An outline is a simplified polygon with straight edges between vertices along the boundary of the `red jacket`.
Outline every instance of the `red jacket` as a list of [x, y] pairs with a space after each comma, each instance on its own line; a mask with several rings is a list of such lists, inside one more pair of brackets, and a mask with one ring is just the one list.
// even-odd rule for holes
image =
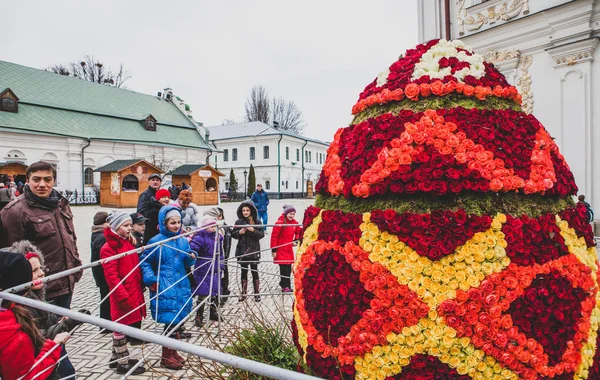
[[[142, 290], [142, 276], [141, 271], [138, 265], [139, 258], [137, 253], [133, 253], [119, 259], [108, 262], [103, 265], [105, 279], [111, 291], [116, 288], [116, 290], [110, 295], [111, 315], [112, 320], [116, 321], [120, 318], [128, 313], [139, 305], [145, 304], [145, 301]], [[128, 240], [124, 239], [118, 235], [109, 228], [105, 228], [104, 233], [106, 241], [100, 252], [100, 258], [104, 259], [135, 249], [132, 243]], [[117, 322], [128, 325], [141, 321], [146, 315], [146, 307], [144, 306]], [[122, 284], [118, 284], [133, 270], [133, 271], [125, 280]]]
[[[17, 322], [14, 313], [10, 310], [0, 310], [0, 374], [3, 380], [14, 380], [26, 374], [36, 362], [44, 356], [51, 349], [58, 344], [51, 340], [46, 340], [36, 358], [32, 340], [26, 333], [21, 330], [21, 326]], [[31, 379], [43, 370], [54, 364], [60, 359], [61, 353], [61, 348], [57, 347], [43, 360], [24, 377], [25, 380]], [[54, 369], [49, 369], [35, 379], [43, 380], [47, 378], [53, 373]]]
[[[291, 243], [293, 240], [298, 239], [302, 230], [295, 219], [291, 220], [287, 219], [285, 215], [282, 214], [273, 227], [271, 238], [271, 247], [283, 246], [275, 249], [277, 250], [275, 260], [274, 258], [274, 263], [279, 264], [294, 264], [294, 256], [293, 247]], [[299, 226], [276, 226], [282, 224], [295, 224]]]

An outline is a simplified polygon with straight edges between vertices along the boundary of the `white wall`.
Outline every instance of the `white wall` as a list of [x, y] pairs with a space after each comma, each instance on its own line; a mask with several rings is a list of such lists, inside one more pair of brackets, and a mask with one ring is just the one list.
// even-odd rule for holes
[[[48, 161], [57, 164], [57, 182], [56, 187], [61, 190], [81, 190], [82, 186], [81, 153], [82, 148], [87, 144], [87, 140], [81, 139], [6, 132], [0, 132], [0, 161], [12, 160], [6, 155], [12, 150], [17, 149], [25, 155], [24, 163], [28, 165], [39, 160], [46, 160], [45, 155], [56, 155], [57, 161]], [[160, 161], [169, 162], [173, 168], [183, 164], [206, 163], [207, 150], [183, 148], [151, 146], [147, 145], [126, 143], [118, 143], [93, 140], [84, 152], [85, 159], [84, 166], [96, 169], [115, 160], [136, 158], [145, 159], [152, 163], [153, 156]], [[94, 173], [94, 185], [100, 185], [100, 173]]]

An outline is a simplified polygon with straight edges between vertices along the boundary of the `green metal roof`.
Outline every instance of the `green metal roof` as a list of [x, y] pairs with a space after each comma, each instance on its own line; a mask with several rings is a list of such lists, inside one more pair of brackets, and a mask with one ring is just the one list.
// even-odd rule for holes
[[205, 164], [185, 164], [167, 173], [167, 175], [189, 175], [193, 173], [193, 172], [206, 166]]
[[94, 172], [116, 172], [135, 164], [144, 160], [140, 159], [132, 159], [130, 160], [116, 160], [106, 165], [101, 167], [94, 170]]
[[[205, 149], [211, 149], [197, 131], [195, 123], [190, 119], [170, 101], [153, 96], [64, 76], [3, 61], [0, 61], [0, 92], [9, 87], [19, 98], [18, 113], [0, 112], [0, 127], [22, 131], [115, 141], [124, 141]], [[157, 121], [157, 132], [145, 130], [143, 122], [150, 113]]]

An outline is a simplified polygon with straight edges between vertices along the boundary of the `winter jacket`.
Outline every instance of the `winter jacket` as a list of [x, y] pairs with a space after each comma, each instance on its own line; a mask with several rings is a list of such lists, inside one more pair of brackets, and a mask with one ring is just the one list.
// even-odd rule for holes
[[183, 227], [196, 227], [199, 219], [195, 204], [191, 203], [184, 211], [178, 201], [174, 204], [181, 209], [182, 213], [182, 223]]
[[[27, 307], [27, 309], [30, 313], [36, 326], [44, 338], [53, 339], [61, 332], [68, 332], [81, 323], [69, 318], [63, 319], [63, 317], [56, 314], [32, 307]], [[43, 288], [39, 290], [34, 290], [30, 289], [26, 294], [26, 297], [40, 301], [45, 302], [45, 289]], [[90, 313], [85, 310], [79, 310], [88, 314]]]
[[148, 219], [146, 222], [146, 227], [144, 235], [144, 242], [148, 242], [153, 237], [158, 234], [158, 213], [162, 206], [155, 198], [156, 190], [149, 186], [148, 189], [141, 193], [138, 199], [137, 209], [137, 213], [141, 214]]
[[135, 240], [135, 247], [138, 248], [144, 246], [144, 235], [138, 232], [134, 231], [132, 231], [131, 234], [132, 236]]
[[222, 246], [223, 238], [219, 233], [217, 245], [216, 258], [213, 265], [211, 262], [215, 251], [215, 232], [210, 232], [206, 230], [201, 230], [196, 233], [190, 243], [191, 249], [197, 252], [198, 256], [194, 266], [195, 270], [193, 275], [197, 284], [197, 287], [193, 295], [206, 296], [213, 296], [219, 294], [221, 272], [225, 269], [225, 264]]
[[[92, 226], [91, 244], [91, 262], [100, 260], [100, 252], [102, 248], [106, 242], [104, 235], [104, 227], [100, 226]], [[105, 278], [104, 274], [104, 270], [102, 265], [98, 265], [91, 268], [92, 272], [96, 285], [100, 288], [109, 288]]]
[[254, 202], [255, 206], [259, 212], [266, 212], [269, 204], [269, 199], [267, 193], [263, 190], [260, 191], [256, 191], [252, 194], [251, 199]]
[[[82, 265], [78, 252], [76, 236], [73, 221], [73, 216], [67, 200], [58, 194], [54, 195], [60, 197], [56, 208], [50, 209], [24, 193], [6, 206], [0, 213], [0, 246], [11, 246], [15, 241], [28, 240], [40, 249], [46, 258], [47, 276]], [[65, 294], [72, 293], [76, 282], [81, 278], [83, 273], [79, 272], [68, 276], [48, 282], [46, 292], [49, 299]]]
[[0, 188], [0, 203], [8, 203], [12, 200], [11, 196], [11, 192], [9, 188]]
[[227, 260], [229, 258], [230, 254], [232, 239], [232, 230], [227, 224], [223, 222], [223, 229], [221, 229], [223, 237], [223, 248], [224, 256]]
[[[192, 251], [186, 238], [182, 237], [165, 243], [162, 247], [158, 246], [145, 250], [141, 256], [142, 264], [143, 281], [148, 287], [156, 284], [159, 293], [187, 275], [185, 268], [193, 266], [195, 260], [185, 252]], [[151, 315], [158, 323], [178, 323], [190, 313], [192, 308], [192, 302], [187, 302], [191, 296], [190, 282], [186, 280], [181, 280], [174, 286], [151, 301]], [[165, 216], [169, 211], [174, 209], [182, 212], [179, 208], [173, 205], [169, 205], [161, 208], [159, 213], [160, 233], [151, 239], [148, 244], [159, 242], [180, 234], [181, 230], [176, 233], [168, 231], [165, 224]], [[150, 298], [154, 297], [157, 292], [150, 290]]]
[[[294, 240], [298, 240], [302, 230], [295, 219], [289, 220], [283, 213], [278, 219], [273, 228], [271, 238], [271, 246], [273, 251], [276, 251], [276, 255], [274, 261], [275, 264], [293, 264], [294, 260], [294, 253], [292, 244], [289, 244]], [[295, 224], [299, 226], [277, 226], [283, 224]], [[277, 247], [279, 248], [272, 248]]]
[[238, 261], [256, 261], [260, 260], [261, 254], [260, 239], [264, 238], [264, 230], [260, 227], [253, 227], [255, 231], [251, 232], [246, 228], [245, 234], [240, 234], [241, 227], [235, 227], [241, 225], [246, 225], [250, 224], [248, 219], [244, 218], [242, 214], [242, 208], [247, 205], [251, 211], [252, 220], [257, 224], [257, 210], [252, 201], [245, 201], [240, 204], [237, 210], [238, 219], [235, 223], [232, 233], [232, 237], [238, 240], [235, 255]]
[[[103, 264], [106, 281], [111, 291], [115, 290], [110, 296], [110, 302], [111, 320], [116, 321], [140, 305], [145, 305], [124, 318], [117, 322], [128, 325], [141, 321], [146, 315], [146, 311], [145, 302], [142, 290], [142, 275], [139, 266], [139, 258], [137, 254], [133, 253], [125, 256], [119, 259], [110, 261]], [[104, 233], [106, 241], [100, 252], [101, 259], [106, 259], [115, 255], [135, 249], [132, 243], [128, 240], [121, 237], [109, 228], [105, 228]], [[120, 282], [125, 279], [123, 283]]]
[[[46, 340], [44, 344], [37, 355], [31, 339], [26, 333], [21, 330], [21, 326], [17, 322], [14, 313], [10, 310], [0, 309], [0, 376], [5, 380], [14, 380], [26, 374], [34, 364], [49, 352], [49, 350], [58, 345], [51, 340]], [[43, 370], [54, 364], [60, 359], [61, 353], [61, 348], [57, 347], [43, 360], [24, 377], [25, 380], [31, 379]], [[48, 370], [36, 378], [43, 380], [48, 378], [53, 374], [53, 370]]]

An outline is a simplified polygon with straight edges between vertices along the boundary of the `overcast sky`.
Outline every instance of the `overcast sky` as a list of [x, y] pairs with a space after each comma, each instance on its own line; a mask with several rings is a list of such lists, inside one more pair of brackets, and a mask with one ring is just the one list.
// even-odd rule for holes
[[302, 110], [307, 125], [304, 135], [330, 142], [337, 128], [347, 125], [351, 118], [350, 111], [361, 90], [404, 51], [417, 43], [417, 13], [415, 0], [291, 1], [278, 0], [194, 1], [163, 2], [146, 0], [45, 1], [4, 1], [0, 13], [2, 36], [0, 43], [0, 59], [36, 68], [44, 68], [53, 63], [65, 63], [82, 58], [86, 54], [92, 54], [108, 66], [115, 67], [122, 62], [133, 77], [125, 84], [129, 89], [152, 95], [169, 86], [192, 107], [194, 118], [206, 125], [220, 124], [225, 119], [243, 120], [245, 101], [252, 86], [262, 84], [270, 94], [295, 101]]

